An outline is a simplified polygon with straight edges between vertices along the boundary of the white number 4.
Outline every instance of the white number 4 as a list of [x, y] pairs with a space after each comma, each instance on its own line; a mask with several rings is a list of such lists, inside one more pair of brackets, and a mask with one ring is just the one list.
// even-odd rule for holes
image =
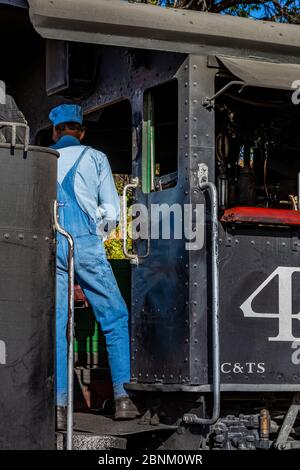
[[[292, 277], [294, 272], [300, 272], [300, 268], [290, 267], [277, 267], [272, 273], [247, 299], [240, 307], [243, 312], [245, 317], [264, 318], [274, 318], [278, 319], [278, 335], [275, 337], [268, 337], [269, 341], [292, 341], [300, 339], [293, 336], [292, 328], [293, 324], [293, 320], [300, 320], [300, 312], [296, 314], [293, 314], [292, 303]], [[279, 286], [278, 291], [278, 306], [279, 304], [278, 312], [269, 312], [263, 313], [255, 312], [252, 308], [252, 302], [256, 297], [277, 275], [278, 277]]]

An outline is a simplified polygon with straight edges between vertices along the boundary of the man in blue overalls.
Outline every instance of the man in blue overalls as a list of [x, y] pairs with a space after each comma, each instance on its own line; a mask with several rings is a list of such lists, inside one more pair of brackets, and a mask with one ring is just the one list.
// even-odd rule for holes
[[[138, 415], [137, 409], [122, 385], [130, 380], [130, 368], [128, 318], [128, 311], [120, 292], [105, 253], [102, 236], [104, 226], [111, 229], [118, 222], [120, 213], [119, 200], [108, 159], [102, 152], [80, 145], [84, 136], [82, 108], [77, 105], [62, 105], [53, 109], [49, 116], [53, 124], [53, 139], [56, 143], [51, 147], [59, 151], [58, 168], [58, 199], [61, 204], [59, 212], [60, 224], [73, 236], [75, 252], [75, 278], [82, 288], [91, 306], [105, 336], [114, 392], [115, 406], [115, 419], [132, 419]], [[68, 303], [67, 293], [68, 289], [67, 257], [68, 247], [65, 239], [58, 234], [57, 259], [56, 337], [56, 376], [57, 410], [57, 428], [64, 429], [66, 422], [67, 388], [67, 343], [66, 334]]]

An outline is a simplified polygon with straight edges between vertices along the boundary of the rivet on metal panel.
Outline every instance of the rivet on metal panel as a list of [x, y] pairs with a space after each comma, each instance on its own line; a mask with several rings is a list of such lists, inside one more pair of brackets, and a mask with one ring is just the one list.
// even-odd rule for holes
[[237, 238], [235, 241], [236, 244], [239, 244], [239, 240]]
[[195, 152], [193, 155], [194, 158], [197, 158], [198, 156], [197, 152], [196, 154]]
[[172, 379], [173, 379], [173, 374], [170, 374], [169, 378]]
[[284, 242], [282, 242], [282, 246], [286, 246], [286, 243]]
[[192, 119], [196, 122], [197, 121], [197, 117], [195, 117]]
[[175, 307], [173, 307], [173, 310], [176, 311], [178, 309]]
[[198, 362], [198, 358], [195, 358], [194, 362]]
[[185, 363], [188, 362], [188, 357], [185, 357], [184, 361]]
[[198, 343], [198, 339], [195, 339], [194, 342], [196, 345]]
[[227, 238], [226, 242], [226, 246], [229, 247], [233, 246], [232, 245], [232, 239], [231, 238]]
[[197, 264], [193, 264], [195, 265], [192, 267], [197, 268]]
[[197, 139], [197, 135], [194, 134], [193, 137], [193, 139]]
[[189, 121], [188, 120], [188, 117], [185, 117], [185, 122]]
[[188, 139], [188, 134], [185, 134], [185, 139]]
[[197, 86], [197, 82], [193, 82], [193, 86], [196, 87]]
[[251, 240], [251, 244], [254, 245], [255, 243], [255, 241], [253, 240]]
[[5, 239], [9, 239], [10, 237], [11, 236], [7, 233], [5, 233], [4, 236]]
[[142, 374], [140, 373], [137, 375], [140, 377], [142, 377]]
[[188, 158], [188, 153], [185, 153], [185, 157]]
[[222, 244], [222, 239], [219, 239], [219, 243]]
[[193, 67], [193, 69], [197, 70], [195, 69], [197, 69], [197, 65], [194, 64]]
[[131, 360], [135, 360], [135, 356], [133, 356], [132, 355]]
[[184, 69], [187, 70], [188, 70], [188, 65], [185, 65]]
[[188, 86], [188, 82], [185, 82], [184, 86], [187, 87]]
[[185, 340], [185, 343], [189, 343], [189, 339], [187, 337]]
[[185, 191], [185, 195], [188, 195], [189, 193], [189, 191]]
[[149, 376], [148, 372], [147, 374], [146, 372], [145, 377], [148, 378]]
[[163, 373], [161, 377], [163, 380], [165, 377], [165, 375]]
[[33, 240], [37, 240], [38, 238], [38, 236], [37, 235], [33, 235]]
[[197, 287], [198, 285], [198, 283], [196, 282], [194, 282], [194, 287]]
[[18, 236], [19, 240], [23, 240], [24, 239], [24, 235], [23, 234], [19, 234]]
[[196, 305], [197, 305], [197, 301], [193, 301], [193, 304]]
[[45, 241], [49, 241], [49, 237], [45, 237]]
[[185, 100], [185, 105], [189, 104], [188, 103], [188, 100]]
[[198, 102], [195, 98], [193, 101], [194, 104], [197, 104]]
[[131, 342], [134, 342], [136, 340], [133, 338], [132, 337]]
[[268, 241], [265, 243], [269, 246], [270, 245], [270, 241]]

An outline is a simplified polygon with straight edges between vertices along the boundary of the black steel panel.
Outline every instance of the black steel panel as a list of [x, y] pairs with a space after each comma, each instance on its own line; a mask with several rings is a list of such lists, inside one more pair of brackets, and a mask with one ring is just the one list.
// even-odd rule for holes
[[54, 414], [54, 365], [55, 339], [55, 251], [52, 228], [52, 215], [53, 201], [56, 197], [56, 177], [57, 153], [46, 149], [31, 148], [25, 157], [22, 149], [15, 150], [13, 155], [9, 146], [0, 145], [0, 152], [0, 278], [0, 449], [53, 449], [55, 441]]
[[46, 87], [47, 95], [50, 96], [56, 94], [65, 90], [69, 87], [69, 46], [68, 42], [64, 41], [52, 40], [46, 40]]
[[0, 0], [0, 5], [2, 4], [11, 6], [23, 8], [28, 9], [28, 4], [27, 0]]
[[[139, 266], [134, 268], [133, 273], [132, 337], [132, 379], [144, 383], [178, 383], [189, 381], [189, 319], [188, 296], [188, 256], [184, 248], [185, 240], [151, 240], [150, 255]], [[185, 157], [188, 145], [185, 138], [186, 125], [184, 109], [187, 91], [184, 85], [188, 79], [187, 61], [184, 56], [174, 75], [171, 68], [173, 61], [172, 55], [164, 55], [164, 63], [163, 68], [169, 70], [161, 81], [166, 81], [175, 77], [178, 81], [179, 104], [178, 129], [179, 133], [178, 154], [178, 178], [177, 185], [173, 188], [147, 194], [138, 193], [138, 202], [145, 202], [149, 208], [154, 204], [161, 204], [166, 203], [170, 206], [176, 203], [181, 205], [189, 200], [188, 182]], [[142, 176], [142, 123], [138, 122], [139, 134], [138, 140], [139, 146], [137, 154], [138, 174]], [[153, 62], [151, 66], [152, 73], [158, 72], [162, 65], [160, 61], [160, 55], [153, 55]], [[138, 250], [141, 254], [146, 250], [144, 244], [140, 243]], [[144, 103], [140, 100], [141, 112]]]
[[[263, 388], [264, 384], [300, 384], [300, 322], [296, 315], [300, 310], [300, 294], [299, 285], [300, 279], [298, 234], [288, 227], [278, 228], [272, 227], [242, 226], [238, 225], [231, 227], [220, 225], [220, 296], [221, 378], [223, 384], [245, 384], [245, 387], [257, 384]], [[254, 293], [253, 301], [243, 304]], [[269, 282], [263, 283], [270, 277]], [[262, 313], [261, 317], [254, 316]]]

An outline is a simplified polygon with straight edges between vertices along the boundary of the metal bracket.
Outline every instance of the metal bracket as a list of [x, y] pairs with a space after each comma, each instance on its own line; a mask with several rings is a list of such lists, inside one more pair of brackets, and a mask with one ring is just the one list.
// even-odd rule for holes
[[289, 436], [292, 429], [299, 413], [300, 413], [300, 394], [296, 393], [294, 396], [293, 401], [284, 419], [283, 423], [276, 441], [274, 447], [279, 450], [285, 450], [296, 449], [294, 448], [300, 449], [300, 441], [288, 441]]
[[16, 147], [17, 127], [20, 127], [25, 129], [24, 145], [24, 152], [27, 152], [29, 147], [30, 131], [30, 129], [28, 125], [24, 123], [12, 122], [0, 121], [0, 128], [3, 127], [11, 127], [12, 129], [12, 135], [11, 144], [12, 148]]
[[210, 110], [212, 109], [214, 105], [214, 101], [228, 89], [234, 85], [240, 85], [243, 87], [239, 90], [239, 94], [240, 93], [245, 85], [246, 84], [242, 81], [239, 81], [235, 80], [228, 83], [221, 89], [211, 97], [206, 97], [203, 101], [203, 105], [206, 109]]
[[201, 186], [201, 184], [209, 182], [208, 181], [208, 167], [206, 164], [202, 163], [198, 164], [198, 170], [197, 174], [199, 186]]

